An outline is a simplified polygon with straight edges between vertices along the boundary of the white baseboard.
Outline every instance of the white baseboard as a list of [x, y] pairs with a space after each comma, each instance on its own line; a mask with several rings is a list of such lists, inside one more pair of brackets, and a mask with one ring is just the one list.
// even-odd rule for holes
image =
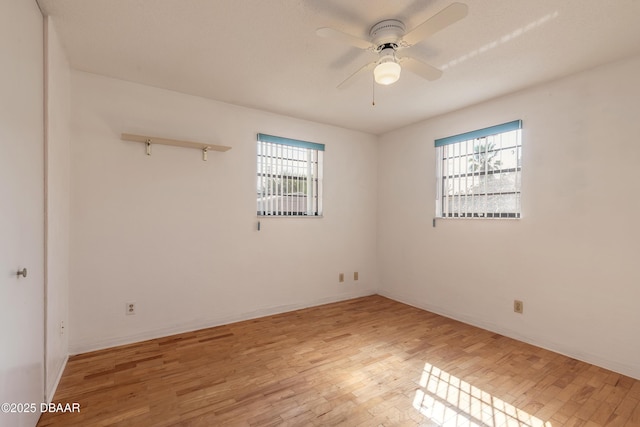
[[620, 363], [616, 361], [602, 358], [596, 355], [583, 352], [578, 349], [565, 346], [561, 343], [550, 341], [547, 337], [537, 336], [525, 336], [518, 332], [507, 327], [467, 316], [463, 314], [452, 312], [444, 308], [432, 305], [418, 299], [386, 290], [380, 290], [378, 294], [393, 300], [452, 319], [493, 332], [557, 353], [619, 373], [640, 380], [640, 368]]
[[57, 373], [55, 382], [53, 384], [47, 392], [46, 399], [46, 403], [51, 403], [52, 401], [58, 386], [67, 364], [70, 355], [66, 355], [61, 364]]
[[109, 348], [182, 333], [234, 323], [287, 312], [355, 298], [376, 294], [376, 290], [371, 289], [361, 291], [351, 292], [299, 303], [267, 307], [252, 311], [230, 316], [213, 317], [209, 319], [195, 322], [189, 322], [168, 328], [161, 328], [130, 335], [93, 340], [82, 340], [75, 343], [69, 343], [69, 354], [74, 355]]

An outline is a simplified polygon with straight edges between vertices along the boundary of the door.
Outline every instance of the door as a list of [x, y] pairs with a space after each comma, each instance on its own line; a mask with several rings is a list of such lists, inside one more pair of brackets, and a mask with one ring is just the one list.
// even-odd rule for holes
[[[43, 149], [43, 18], [35, 0], [0, 0], [0, 329], [0, 404], [4, 404], [0, 413], [0, 426], [34, 426], [38, 420], [40, 405], [44, 396], [44, 176]], [[16, 274], [26, 267], [26, 277]]]

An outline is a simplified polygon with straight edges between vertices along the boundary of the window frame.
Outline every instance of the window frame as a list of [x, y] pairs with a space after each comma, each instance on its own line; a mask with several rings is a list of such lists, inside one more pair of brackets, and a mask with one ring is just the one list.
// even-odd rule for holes
[[[436, 185], [435, 218], [442, 219], [522, 219], [521, 189], [522, 173], [522, 119], [439, 139], [434, 140], [436, 169]], [[476, 176], [480, 185], [482, 176], [499, 175], [513, 173], [513, 183], [510, 188], [500, 188], [498, 192], [489, 192], [486, 180], [483, 192], [469, 192], [468, 180], [471, 176], [471, 186], [476, 185]], [[501, 156], [496, 163], [500, 164], [502, 159], [502, 153], [508, 150], [515, 150], [515, 166], [490, 170], [487, 158], [489, 153], [493, 152]], [[513, 195], [515, 200], [515, 209], [502, 212], [489, 212], [489, 197], [499, 197]], [[476, 171], [462, 170], [460, 158], [470, 159], [484, 156], [484, 170]], [[464, 192], [447, 196], [445, 189], [445, 181], [459, 179], [460, 186], [464, 177], [465, 187]], [[458, 172], [445, 173], [446, 163], [455, 157], [459, 157]], [[502, 147], [502, 137], [509, 133], [515, 131], [513, 146]], [[500, 146], [496, 148], [489, 148], [491, 144], [495, 144], [496, 138], [500, 138]], [[484, 203], [484, 211], [478, 212], [480, 203]], [[485, 151], [476, 150], [476, 146], [485, 146]], [[455, 207], [450, 211], [445, 208], [452, 205]], [[481, 202], [476, 202], [476, 197], [482, 197]], [[479, 140], [485, 140], [481, 145], [477, 145]], [[450, 155], [447, 151], [453, 151], [455, 155]], [[456, 147], [459, 151], [455, 154]]]

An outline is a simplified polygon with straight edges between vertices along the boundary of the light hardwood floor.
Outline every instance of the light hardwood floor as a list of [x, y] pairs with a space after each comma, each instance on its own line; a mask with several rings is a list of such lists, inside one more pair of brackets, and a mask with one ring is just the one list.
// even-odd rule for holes
[[640, 381], [378, 296], [371, 296], [70, 357], [55, 397], [55, 402], [80, 403], [80, 413], [43, 414], [38, 426], [101, 425], [154, 426], [269, 426], [331, 426], [517, 426], [521, 427], [598, 426], [640, 426]]

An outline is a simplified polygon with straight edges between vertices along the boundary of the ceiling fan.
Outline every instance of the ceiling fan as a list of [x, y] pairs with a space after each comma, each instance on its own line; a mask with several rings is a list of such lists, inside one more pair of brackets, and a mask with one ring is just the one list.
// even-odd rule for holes
[[442, 75], [442, 71], [430, 65], [408, 56], [398, 57], [396, 51], [410, 47], [463, 18], [467, 15], [468, 8], [466, 4], [455, 2], [445, 8], [418, 26], [406, 33], [404, 23], [395, 19], [389, 19], [381, 21], [372, 26], [369, 32], [369, 40], [365, 40], [332, 28], [326, 27], [317, 29], [315, 33], [319, 36], [339, 41], [378, 54], [378, 59], [363, 66], [338, 85], [337, 88], [344, 88], [354, 81], [356, 76], [373, 69], [375, 81], [379, 84], [388, 85], [396, 82], [400, 78], [401, 64], [413, 73], [430, 81], [438, 79]]

